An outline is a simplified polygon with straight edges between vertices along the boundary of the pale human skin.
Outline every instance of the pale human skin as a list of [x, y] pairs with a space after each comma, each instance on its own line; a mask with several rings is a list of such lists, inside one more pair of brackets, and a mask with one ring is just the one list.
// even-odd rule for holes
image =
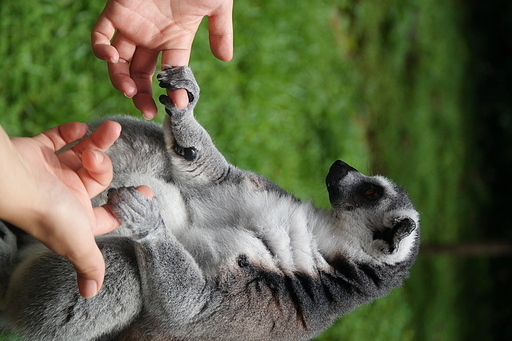
[[[151, 82], [156, 67], [158, 55], [162, 52], [162, 68], [173, 66], [186, 66], [189, 62], [192, 43], [200, 23], [204, 17], [208, 16], [210, 49], [219, 60], [229, 61], [233, 55], [232, 0], [109, 0], [94, 26], [91, 37], [93, 50], [97, 57], [108, 62], [110, 79], [114, 87], [133, 99], [135, 105], [148, 120], [156, 116], [157, 109], [152, 97]], [[189, 101], [185, 90], [178, 90], [168, 93], [178, 108], [185, 108]]]
[[[82, 123], [67, 123], [44, 132], [31, 138], [21, 137], [9, 137], [0, 126], [0, 203], [0, 218], [20, 228], [40, 241], [55, 252], [71, 261], [76, 269], [78, 286], [81, 296], [92, 297], [99, 291], [103, 282], [105, 267], [103, 258], [94, 240], [94, 236], [109, 232], [118, 227], [120, 223], [107, 205], [93, 208], [90, 199], [105, 189], [111, 181], [113, 175], [112, 164], [105, 152], [119, 136], [121, 128], [117, 122], [105, 122], [99, 129], [71, 149], [57, 156], [55, 152], [67, 144], [84, 136], [88, 129], [87, 125]], [[141, 193], [151, 196], [151, 191], [147, 188], [142, 188]]]

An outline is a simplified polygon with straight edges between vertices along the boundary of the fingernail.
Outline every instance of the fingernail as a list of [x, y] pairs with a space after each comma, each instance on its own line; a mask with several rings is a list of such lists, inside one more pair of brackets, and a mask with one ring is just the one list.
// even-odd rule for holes
[[137, 93], [137, 89], [138, 88], [129, 86], [123, 91], [122, 91], [125, 97], [129, 98], [133, 98]]
[[94, 280], [87, 279], [83, 279], [79, 278], [79, 287], [80, 295], [85, 298], [90, 298], [95, 296], [98, 292], [98, 285], [96, 281]]

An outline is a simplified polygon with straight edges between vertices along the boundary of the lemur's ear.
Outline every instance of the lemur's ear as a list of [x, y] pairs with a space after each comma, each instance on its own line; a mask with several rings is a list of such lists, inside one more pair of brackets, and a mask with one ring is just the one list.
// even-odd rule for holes
[[387, 227], [381, 230], [374, 231], [373, 236], [374, 240], [378, 240], [383, 241], [385, 246], [380, 250], [386, 254], [390, 254], [396, 251], [399, 247], [401, 241], [412, 233], [416, 229], [417, 225], [415, 221], [411, 217], [397, 217], [391, 221], [391, 227]]

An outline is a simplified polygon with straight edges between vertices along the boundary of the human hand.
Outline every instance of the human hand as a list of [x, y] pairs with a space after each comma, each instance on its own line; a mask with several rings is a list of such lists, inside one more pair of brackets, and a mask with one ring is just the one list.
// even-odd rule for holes
[[[209, 40], [212, 53], [220, 60], [229, 61], [233, 56], [232, 0], [108, 0], [105, 8], [99, 17], [92, 31], [92, 44], [95, 55], [100, 59], [108, 61], [110, 79], [114, 87], [133, 99], [135, 105], [148, 120], [156, 115], [157, 109], [152, 97], [151, 83], [159, 53], [162, 52], [162, 68], [188, 65], [193, 40], [203, 16], [209, 16]], [[188, 105], [187, 92], [181, 89], [168, 93], [177, 107], [184, 108]]]
[[0, 126], [0, 194], [0, 218], [24, 230], [58, 254], [70, 260], [76, 269], [80, 294], [85, 297], [94, 296], [102, 286], [105, 270], [104, 261], [93, 236], [109, 232], [119, 226], [119, 222], [108, 206], [92, 208], [90, 199], [105, 189], [112, 180], [112, 164], [105, 152], [119, 136], [121, 129], [119, 123], [107, 121], [89, 136], [72, 148], [58, 155], [54, 153], [67, 144], [84, 136], [88, 129], [85, 123], [69, 123], [51, 129], [32, 138], [9, 138]]

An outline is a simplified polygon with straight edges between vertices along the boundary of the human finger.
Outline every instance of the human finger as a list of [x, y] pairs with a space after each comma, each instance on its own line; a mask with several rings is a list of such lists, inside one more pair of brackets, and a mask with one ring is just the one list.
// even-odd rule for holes
[[113, 167], [110, 158], [103, 152], [96, 150], [85, 150], [82, 156], [83, 168], [79, 169], [77, 173], [89, 196], [89, 198], [92, 198], [107, 188], [113, 177]]
[[189, 63], [191, 51], [191, 45], [192, 41], [190, 41], [190, 46], [184, 48], [176, 49], [167, 49], [162, 52], [162, 58], [161, 62], [162, 66], [162, 69], [168, 68], [174, 66], [187, 66]]
[[51, 149], [55, 152], [62, 148], [66, 145], [84, 136], [87, 131], [87, 125], [83, 123], [75, 122], [70, 122], [50, 129], [35, 136], [34, 135], [34, 139], [40, 143]]
[[223, 61], [230, 61], [233, 57], [233, 35], [232, 12], [232, 3], [231, 5], [218, 14], [210, 16], [208, 20], [209, 28], [209, 41], [211, 50], [215, 57]]
[[82, 252], [74, 252], [64, 256], [73, 263], [77, 276], [77, 282], [79, 290], [81, 296], [88, 298], [95, 296], [98, 292], [103, 284], [105, 272], [105, 265], [103, 257], [96, 244], [93, 238], [90, 238], [88, 244], [78, 243], [73, 244], [73, 248], [77, 248], [80, 244]]
[[159, 51], [140, 47], [137, 47], [130, 65], [130, 75], [136, 86], [137, 92], [133, 99], [136, 108], [140, 110], [144, 117], [151, 120], [157, 113], [157, 109], [152, 96], [152, 80], [156, 67]]
[[94, 131], [88, 136], [70, 149], [62, 153], [58, 156], [60, 161], [68, 167], [75, 171], [79, 170], [82, 166], [82, 153], [86, 150], [93, 149], [101, 151], [105, 151], [117, 140], [120, 135], [121, 130], [121, 126], [118, 122], [110, 121], [105, 121]]
[[179, 89], [175, 90], [167, 90], [167, 93], [169, 97], [174, 104], [177, 108], [182, 109], [186, 108], [189, 103], [189, 100], [187, 92], [185, 89]]
[[[84, 297], [88, 298], [96, 295], [103, 283], [105, 272], [105, 265], [103, 257], [96, 243], [89, 224], [84, 222], [87, 220], [78, 220], [77, 225], [72, 229], [67, 228], [54, 230], [56, 226], [70, 226], [61, 224], [67, 222], [67, 218], [63, 218], [62, 213], [52, 223], [50, 229], [39, 228], [33, 236], [39, 240], [45, 245], [56, 253], [69, 260], [74, 266], [77, 276], [77, 282], [80, 294]], [[37, 233], [44, 233], [38, 236]]]
[[136, 187], [137, 192], [138, 191], [149, 199], [153, 199], [154, 195], [154, 194], [153, 190], [150, 187], [143, 185]]
[[113, 86], [127, 97], [131, 98], [136, 95], [138, 90], [134, 80], [132, 78], [130, 72], [130, 64], [136, 49], [136, 45], [127, 39], [125, 39], [122, 33], [118, 33], [112, 42], [112, 46], [114, 46], [119, 54], [119, 58], [116, 63], [108, 62], [108, 70], [111, 82]]
[[88, 136], [73, 147], [72, 151], [77, 154], [81, 154], [85, 150], [92, 149], [96, 149], [101, 151], [105, 151], [112, 146], [112, 145], [119, 137], [122, 129], [121, 125], [117, 122], [108, 120], [104, 122], [97, 128]]
[[96, 57], [109, 62], [116, 63], [119, 61], [119, 54], [116, 48], [111, 45], [111, 41], [115, 33], [115, 28], [112, 22], [102, 13], [95, 24], [91, 33], [91, 43], [93, 51]]
[[113, 212], [109, 205], [105, 204], [105, 205], [98, 207], [94, 207], [93, 211], [95, 218], [96, 223], [93, 230], [93, 234], [96, 236], [102, 235], [110, 232], [114, 230], [120, 226], [120, 222], [116, 215]]
[[[184, 66], [188, 65], [190, 56], [190, 48], [186, 49], [172, 49], [164, 50], [162, 54], [162, 69], [168, 68], [174, 66]], [[189, 101], [188, 96], [186, 90], [182, 89], [176, 90], [167, 90], [167, 94], [176, 107], [180, 109], [184, 109], [188, 105]]]

